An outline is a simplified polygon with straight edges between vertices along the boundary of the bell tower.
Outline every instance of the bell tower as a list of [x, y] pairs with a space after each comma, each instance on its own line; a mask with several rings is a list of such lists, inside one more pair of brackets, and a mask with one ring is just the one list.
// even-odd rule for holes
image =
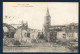
[[44, 27], [44, 36], [47, 41], [49, 41], [49, 35], [50, 37], [49, 32], [49, 28], [51, 24], [51, 19], [48, 7], [47, 10], [45, 18]]
[[47, 10], [45, 18], [45, 24], [48, 26], [52, 25], [51, 24], [50, 20], [51, 21], [50, 13], [49, 15], [49, 9], [47, 7]]

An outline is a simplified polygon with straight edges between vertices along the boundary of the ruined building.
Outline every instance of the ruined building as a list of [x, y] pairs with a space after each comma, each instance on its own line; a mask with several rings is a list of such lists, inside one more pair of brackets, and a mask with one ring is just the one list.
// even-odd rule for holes
[[[74, 23], [69, 25], [51, 25], [51, 18], [48, 7], [47, 9], [46, 16], [45, 16], [44, 29], [43, 29], [45, 40], [49, 42], [49, 41], [56, 42], [57, 38], [58, 40], [61, 39], [59, 40], [63, 39], [66, 40], [67, 37], [70, 36], [75, 36], [78, 37], [78, 23]], [[71, 40], [71, 38], [69, 38], [71, 37], [67, 38]], [[74, 24], [75, 24], [75, 25], [74, 26]], [[72, 29], [71, 30], [71, 28], [72, 28]], [[76, 35], [74, 35], [74, 34], [75, 34]]]

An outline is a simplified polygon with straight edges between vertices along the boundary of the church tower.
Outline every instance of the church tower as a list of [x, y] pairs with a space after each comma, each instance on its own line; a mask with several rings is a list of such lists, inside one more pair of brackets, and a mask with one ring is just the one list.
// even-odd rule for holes
[[49, 9], [47, 7], [47, 10], [45, 18], [45, 24], [48, 26], [52, 25], [51, 24], [51, 18], [49, 13]]
[[46, 16], [45, 17], [44, 28], [44, 36], [47, 41], [49, 41], [49, 35], [50, 37], [49, 33], [50, 34], [49, 32], [49, 28], [51, 24], [51, 18], [49, 13], [49, 9], [47, 8]]

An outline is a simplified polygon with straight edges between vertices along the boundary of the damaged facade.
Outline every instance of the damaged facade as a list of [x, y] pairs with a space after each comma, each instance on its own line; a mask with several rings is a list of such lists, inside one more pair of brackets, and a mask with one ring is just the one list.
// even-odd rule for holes
[[45, 40], [49, 41], [47, 42], [51, 41], [56, 42], [56, 40], [64, 41], [68, 40], [66, 41], [76, 40], [74, 39], [78, 40], [78, 23], [72, 23], [68, 25], [51, 25], [51, 17], [49, 13], [49, 9], [47, 7], [47, 10], [45, 18], [44, 26], [44, 30], [43, 33], [44, 31]]

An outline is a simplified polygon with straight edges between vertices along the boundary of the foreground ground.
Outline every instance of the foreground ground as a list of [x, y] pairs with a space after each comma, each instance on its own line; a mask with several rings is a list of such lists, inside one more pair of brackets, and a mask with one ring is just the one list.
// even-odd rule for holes
[[[26, 46], [20, 47], [21, 46], [15, 47], [10, 47], [4, 46], [3, 48], [3, 52], [67, 52], [65, 53], [70, 52], [72, 51], [65, 46], [59, 45], [61, 44], [51, 43], [36, 43], [34, 44], [30, 44], [30, 46]], [[29, 44], [28, 43], [28, 45], [29, 45]]]

